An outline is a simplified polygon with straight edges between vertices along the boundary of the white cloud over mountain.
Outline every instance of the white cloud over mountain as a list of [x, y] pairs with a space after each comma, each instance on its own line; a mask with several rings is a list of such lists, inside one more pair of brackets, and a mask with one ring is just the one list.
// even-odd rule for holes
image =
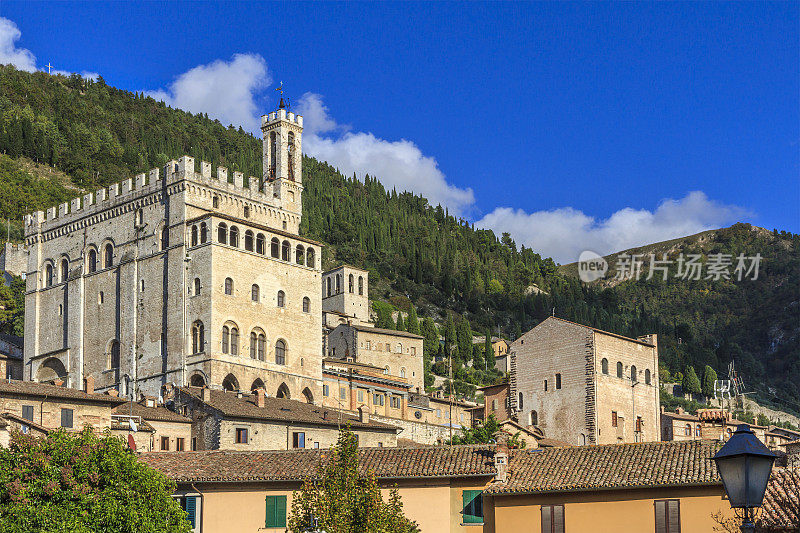
[[17, 48], [16, 43], [21, 37], [21, 32], [15, 23], [8, 19], [0, 17], [0, 64], [10, 64], [23, 71], [32, 72], [36, 70], [36, 59], [33, 53], [26, 49], [22, 48]]
[[603, 255], [629, 248], [685, 236], [725, 226], [748, 214], [746, 210], [736, 206], [721, 204], [711, 200], [702, 191], [694, 191], [679, 199], [665, 199], [652, 211], [627, 207], [617, 211], [605, 219], [595, 218], [571, 207], [567, 207], [528, 213], [523, 210], [506, 207], [499, 207], [476, 222], [476, 226], [491, 229], [496, 233], [509, 232], [517, 242], [531, 248], [544, 256], [550, 256], [560, 263], [569, 263], [577, 260], [581, 251], [590, 250]]

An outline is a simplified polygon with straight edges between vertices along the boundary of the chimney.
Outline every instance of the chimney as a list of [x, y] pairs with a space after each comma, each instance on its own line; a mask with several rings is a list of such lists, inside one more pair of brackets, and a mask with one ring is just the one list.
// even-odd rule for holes
[[508, 461], [508, 456], [506, 452], [500, 451], [498, 450], [495, 454], [494, 458], [495, 468], [496, 469], [495, 480], [502, 483], [506, 481], [507, 477]]
[[265, 406], [265, 393], [264, 389], [260, 388], [258, 388], [255, 392], [256, 403], [257, 407], [262, 408], [266, 407]]
[[202, 394], [201, 398], [203, 402], [209, 402], [211, 399], [211, 392], [210, 388], [206, 387], [205, 386], [202, 390]]
[[360, 406], [358, 409], [359, 413], [359, 421], [362, 423], [369, 423], [369, 413], [368, 409], [364, 406]]
[[106, 391], [106, 395], [107, 394], [112, 397], [117, 397], [119, 393], [118, 390], [114, 389], [110, 389]]
[[94, 379], [91, 375], [84, 378], [84, 391], [88, 394], [93, 394], [94, 392]]

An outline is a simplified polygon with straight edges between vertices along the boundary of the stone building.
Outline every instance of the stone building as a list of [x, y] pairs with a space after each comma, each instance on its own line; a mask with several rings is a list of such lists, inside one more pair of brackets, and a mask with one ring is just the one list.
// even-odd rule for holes
[[23, 352], [24, 342], [23, 338], [7, 334], [0, 334], [0, 377], [7, 379], [19, 380], [23, 379]]
[[124, 395], [138, 399], [140, 391], [155, 396], [164, 384], [211, 386], [234, 390], [265, 386], [270, 394], [313, 400], [321, 394], [321, 245], [298, 234], [302, 211], [301, 144], [303, 118], [282, 107], [262, 117], [263, 145], [263, 177], [245, 179], [244, 175], [204, 161], [197, 165], [190, 156], [60, 205], [25, 216], [25, 234], [28, 253], [25, 317], [25, 379], [46, 382], [62, 379], [71, 387], [78, 387], [86, 376], [94, 377], [99, 390], [117, 389]]
[[370, 414], [403, 419], [408, 417], [409, 389], [410, 385], [407, 379], [398, 376], [386, 374], [384, 369], [371, 365], [327, 357], [323, 362], [323, 383], [322, 406], [354, 412], [361, 408], [366, 408]]
[[509, 383], [505, 382], [476, 389], [483, 394], [484, 403], [471, 409], [473, 424], [477, 421], [484, 422], [491, 414], [499, 421], [504, 421], [510, 419], [515, 414], [512, 410], [509, 393]]
[[27, 248], [22, 244], [17, 244], [6, 242], [0, 250], [0, 272], [2, 272], [6, 284], [10, 283], [10, 276], [20, 276], [25, 277], [27, 270], [28, 259]]
[[656, 335], [650, 335], [634, 339], [553, 317], [550, 317], [523, 335], [511, 345], [510, 403], [519, 422], [526, 426], [539, 426], [547, 437], [578, 445], [649, 441], [660, 440], [658, 368], [658, 353]]
[[112, 412], [111, 429], [111, 434], [127, 439], [128, 435], [132, 435], [137, 451], [141, 452], [150, 451], [185, 451], [190, 449], [192, 420], [161, 405], [153, 398], [144, 398], [138, 402], [127, 402], [116, 407]]
[[685, 412], [682, 408], [678, 407], [675, 412], [669, 412], [662, 408], [660, 417], [662, 441], [709, 440], [725, 441], [730, 438], [740, 424], [748, 424], [758, 439], [767, 444], [766, 427], [747, 423], [733, 418], [729, 411], [721, 409], [699, 409], [696, 415]]
[[397, 427], [372, 420], [363, 408], [357, 415], [325, 407], [283, 398], [267, 397], [261, 388], [250, 394], [192, 387], [177, 387], [168, 403], [174, 411], [184, 413], [192, 419], [192, 450], [277, 450], [315, 448], [329, 448], [335, 444], [339, 435], [339, 429], [349, 425], [354, 433], [359, 437], [359, 445], [369, 447], [393, 447], [397, 445]]
[[355, 322], [368, 323], [370, 319], [370, 308], [368, 294], [368, 271], [348, 265], [341, 265], [336, 268], [323, 273], [322, 280], [322, 309], [324, 313], [330, 312], [347, 317], [351, 317]]

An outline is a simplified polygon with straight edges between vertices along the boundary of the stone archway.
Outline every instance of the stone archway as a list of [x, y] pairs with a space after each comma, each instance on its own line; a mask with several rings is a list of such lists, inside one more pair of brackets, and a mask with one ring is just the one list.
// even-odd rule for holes
[[288, 386], [284, 383], [282, 383], [279, 387], [276, 396], [278, 398], [290, 399], [291, 395]]
[[315, 403], [314, 402], [313, 394], [310, 389], [307, 386], [302, 392], [303, 395], [305, 399], [306, 403], [311, 404]]
[[251, 393], [259, 389], [264, 389], [266, 388], [264, 383], [260, 378], [256, 378], [251, 385], [250, 389]]
[[68, 374], [64, 365], [57, 357], [51, 357], [44, 361], [38, 369], [36, 375], [36, 381], [43, 383], [53, 383], [59, 379], [66, 382]]
[[237, 378], [233, 374], [229, 374], [223, 379], [222, 386], [223, 390], [231, 392], [232, 391], [239, 391], [240, 389], [239, 383]]
[[195, 387], [205, 387], [207, 382], [205, 378], [202, 373], [198, 372], [191, 376], [190, 380], [189, 385]]

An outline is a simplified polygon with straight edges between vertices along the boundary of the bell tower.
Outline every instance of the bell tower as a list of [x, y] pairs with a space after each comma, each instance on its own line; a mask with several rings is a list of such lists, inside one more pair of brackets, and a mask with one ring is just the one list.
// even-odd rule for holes
[[303, 117], [290, 111], [282, 96], [278, 108], [274, 111], [262, 116], [263, 150], [263, 182], [266, 186], [272, 185], [274, 195], [279, 201], [282, 208], [299, 215], [302, 213], [302, 158], [301, 143], [303, 127]]

